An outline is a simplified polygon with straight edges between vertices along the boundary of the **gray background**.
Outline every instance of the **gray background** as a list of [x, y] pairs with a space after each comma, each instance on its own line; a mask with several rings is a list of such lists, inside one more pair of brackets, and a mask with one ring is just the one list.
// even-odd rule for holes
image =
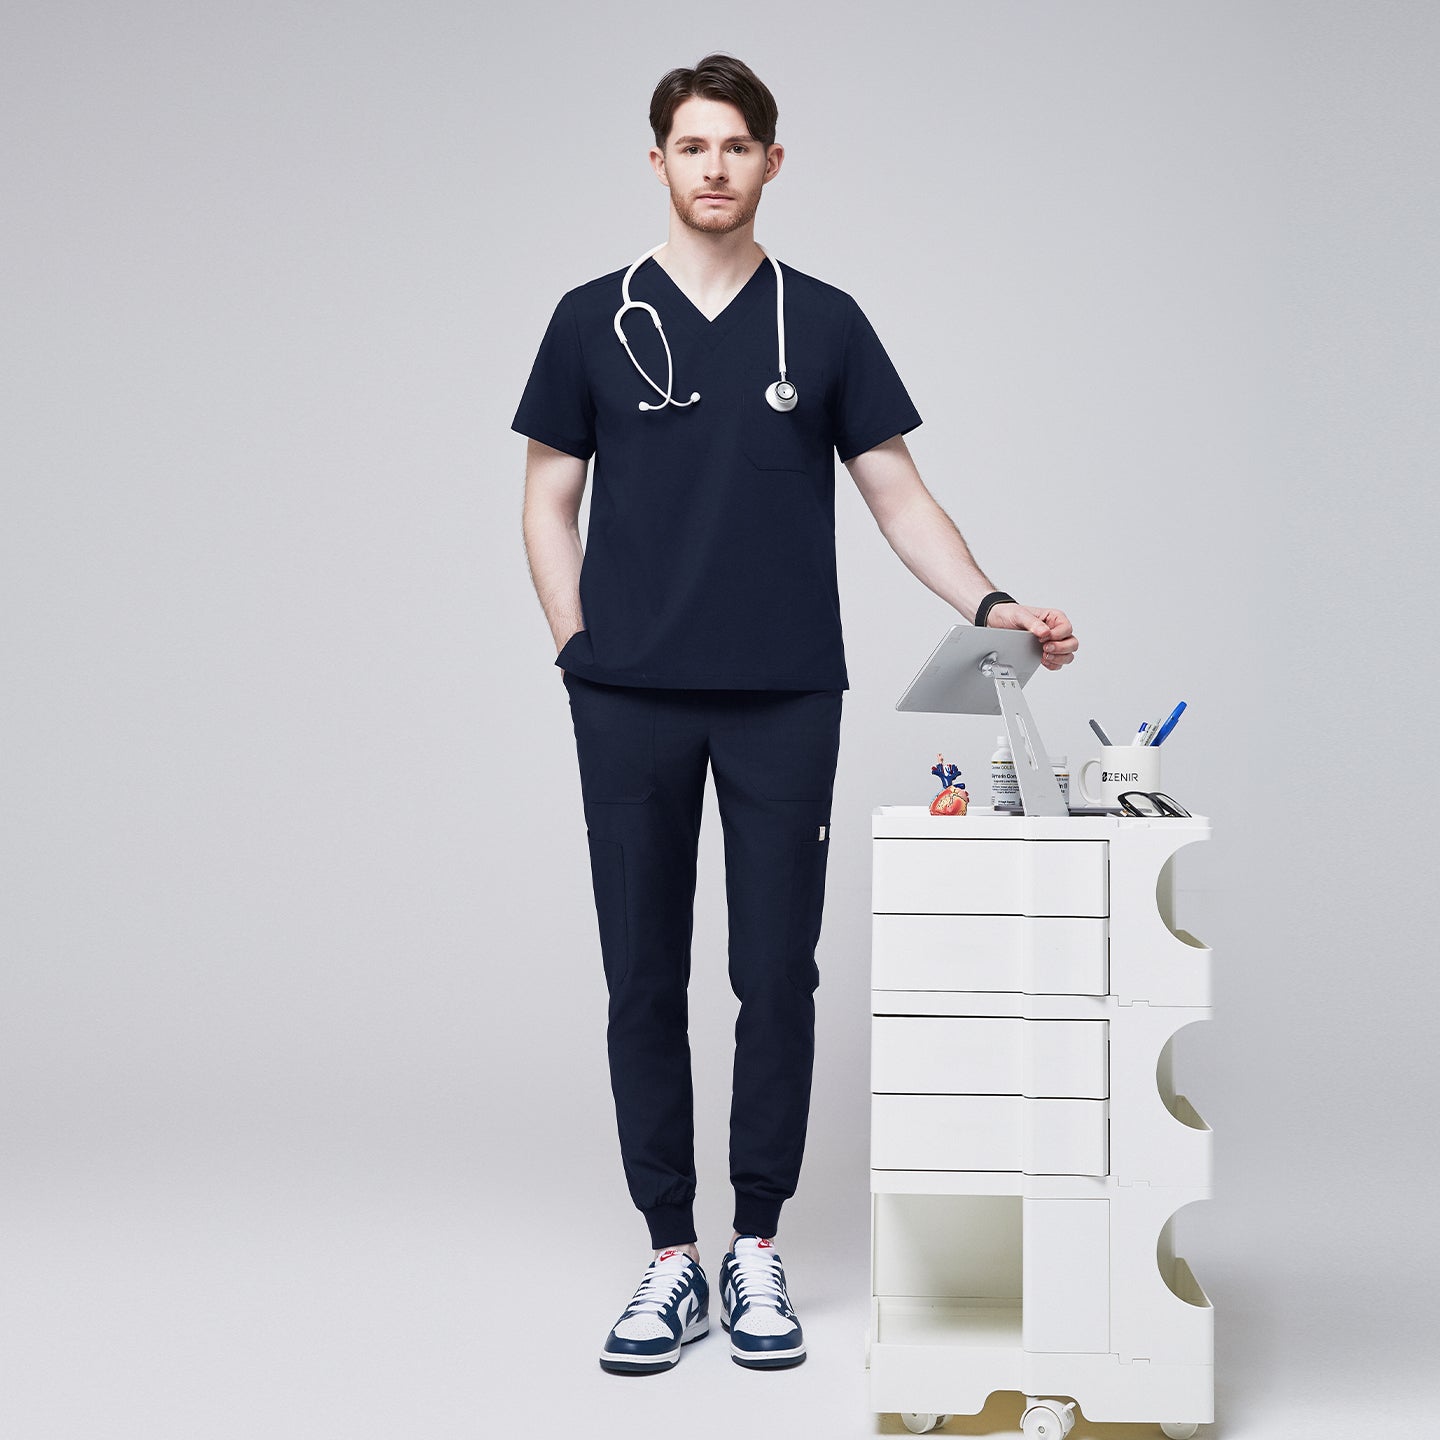
[[[922, 473], [999, 585], [1073, 616], [1080, 658], [1027, 692], [1052, 749], [1090, 755], [1089, 715], [1120, 730], [1184, 697], [1191, 709], [1164, 753], [1166, 788], [1215, 820], [1215, 839], [1182, 855], [1178, 920], [1216, 950], [1216, 1019], [1181, 1038], [1180, 1085], [1217, 1132], [1217, 1198], [1182, 1214], [1178, 1240], [1216, 1306], [1218, 1431], [1266, 1437], [1417, 1400], [1420, 1356], [1433, 1358], [1435, 1237], [1419, 1199], [1435, 1178], [1431, 770], [1435, 395], [1437, 11], [1418, 3], [754, 5], [691, 13], [626, 3], [499, 14], [460, 4], [88, 4], [6, 5], [0, 39], [5, 282], [0, 727], [5, 856], [0, 1014], [0, 1432], [18, 1439], [670, 1433], [727, 1436], [766, 1413], [798, 1435], [895, 1431], [868, 1413], [860, 1355], [867, 1286], [866, 1114], [869, 809], [927, 799], [937, 749], [982, 783], [994, 722], [896, 714], [892, 703], [954, 614], [903, 569], [839, 470], [839, 551], [850, 670], [822, 951], [820, 1045], [807, 1165], [779, 1236], [812, 1354], [799, 1370], [759, 1377], [730, 1364], [720, 1330], [646, 1384], [602, 1376], [593, 1355], [649, 1256], [620, 1168], [603, 1052], [603, 994], [567, 706], [520, 544], [523, 440], [507, 428], [549, 311], [562, 290], [620, 266], [665, 236], [666, 196], [645, 164], [647, 98], [661, 72], [720, 47], [748, 59], [778, 96], [787, 163], [762, 203], [756, 237], [782, 259], [851, 291], [872, 318], [927, 422], [909, 438]], [[693, 995], [702, 1257], [713, 1272], [730, 1231], [724, 1143], [731, 1025], [719, 832], [711, 795], [704, 824]], [[1006, 1397], [957, 1434], [1016, 1424]]]

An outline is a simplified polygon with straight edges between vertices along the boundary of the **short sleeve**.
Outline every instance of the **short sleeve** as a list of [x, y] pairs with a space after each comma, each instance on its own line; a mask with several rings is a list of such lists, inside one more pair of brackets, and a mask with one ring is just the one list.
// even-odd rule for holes
[[558, 303], [543, 337], [512, 424], [512, 430], [587, 461], [595, 451], [595, 412], [570, 296], [566, 294]]
[[836, 385], [833, 424], [836, 450], [843, 463], [896, 435], [907, 433], [923, 422], [873, 327], [856, 302], [848, 295], [847, 318], [843, 336], [841, 366]]

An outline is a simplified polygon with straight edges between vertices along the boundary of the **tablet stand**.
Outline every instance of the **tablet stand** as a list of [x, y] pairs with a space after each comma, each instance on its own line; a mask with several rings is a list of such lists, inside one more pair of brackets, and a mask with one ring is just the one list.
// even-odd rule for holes
[[997, 699], [1012, 752], [1024, 814], [1068, 816], [1068, 809], [1058, 783], [1048, 763], [1048, 756], [1014, 667], [1004, 662], [992, 651], [980, 660], [980, 671], [994, 680]]
[[1040, 644], [1029, 632], [957, 625], [950, 627], [895, 705], [900, 711], [1001, 716], [1008, 736], [1025, 814], [1033, 816], [1065, 816], [1070, 814], [1022, 688], [1043, 662]]

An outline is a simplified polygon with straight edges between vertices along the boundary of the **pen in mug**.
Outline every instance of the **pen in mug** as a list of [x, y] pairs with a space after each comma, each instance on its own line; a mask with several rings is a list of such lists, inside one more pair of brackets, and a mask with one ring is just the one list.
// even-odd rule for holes
[[1111, 743], [1108, 737], [1096, 720], [1092, 718], [1088, 723], [1103, 745], [1109, 746]]
[[1164, 741], [1174, 728], [1186, 707], [1186, 702], [1181, 701], [1162, 726], [1159, 732], [1152, 743], [1158, 745]]

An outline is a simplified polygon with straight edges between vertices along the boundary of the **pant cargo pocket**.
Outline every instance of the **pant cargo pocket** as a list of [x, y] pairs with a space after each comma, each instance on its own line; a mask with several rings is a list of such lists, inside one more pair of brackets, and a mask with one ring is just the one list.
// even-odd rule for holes
[[793, 876], [790, 895], [787, 952], [790, 977], [802, 989], [813, 992], [818, 986], [820, 978], [815, 952], [821, 933], [830, 830], [828, 822], [805, 839], [795, 843]]

